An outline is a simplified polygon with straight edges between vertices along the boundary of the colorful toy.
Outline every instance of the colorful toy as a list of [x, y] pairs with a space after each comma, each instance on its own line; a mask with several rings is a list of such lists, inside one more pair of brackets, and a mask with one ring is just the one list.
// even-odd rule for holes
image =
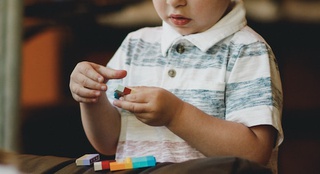
[[127, 157], [126, 159], [122, 161], [118, 161], [110, 163], [110, 171], [115, 171], [119, 170], [132, 169], [133, 167], [132, 163], [131, 158]]
[[99, 162], [100, 158], [99, 154], [86, 154], [76, 160], [76, 165], [79, 166], [89, 166], [93, 164], [94, 166], [94, 171], [107, 170], [114, 171], [132, 169], [151, 167], [156, 166], [156, 160], [154, 156], [134, 157], [128, 157], [122, 160], [116, 160], [118, 161], [110, 160], [100, 161]]
[[100, 158], [99, 154], [87, 154], [77, 159], [76, 160], [76, 165], [79, 166], [89, 166], [93, 164], [95, 162], [100, 160]]
[[114, 97], [117, 99], [118, 99], [123, 96], [131, 93], [131, 89], [123, 86], [121, 85], [117, 85], [119, 86], [115, 89], [114, 93]]
[[110, 162], [110, 171], [124, 170], [129, 169], [134, 169], [138, 168], [151, 167], [156, 165], [156, 160], [154, 156], [147, 156], [143, 157], [137, 157], [133, 158], [127, 157], [126, 159], [114, 162]]
[[105, 161], [94, 162], [94, 171], [107, 170], [111, 169], [110, 168], [110, 162], [114, 162], [114, 160], [110, 161], [111, 160], [103, 160]]

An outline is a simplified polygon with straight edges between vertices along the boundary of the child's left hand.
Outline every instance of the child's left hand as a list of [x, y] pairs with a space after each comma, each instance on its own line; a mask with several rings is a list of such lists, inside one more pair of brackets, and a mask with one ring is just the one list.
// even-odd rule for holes
[[170, 92], [164, 89], [155, 87], [137, 87], [131, 88], [132, 90], [131, 94], [126, 95], [118, 100], [114, 100], [114, 105], [118, 107], [129, 111], [133, 113], [142, 122], [151, 126], [167, 126], [173, 122], [173, 120], [179, 117], [181, 111], [184, 105], [183, 101]]

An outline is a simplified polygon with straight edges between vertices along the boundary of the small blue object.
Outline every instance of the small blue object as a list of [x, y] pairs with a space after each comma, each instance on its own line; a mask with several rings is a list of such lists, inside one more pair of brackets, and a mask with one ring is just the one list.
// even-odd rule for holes
[[154, 156], [144, 156], [146, 157], [141, 157], [131, 158], [133, 166], [133, 168], [140, 168], [147, 167], [151, 167], [156, 165], [156, 161]]
[[156, 164], [156, 160], [154, 156], [148, 156], [146, 157], [148, 165], [147, 163], [147, 165], [150, 166], [155, 166]]
[[117, 92], [114, 92], [114, 96], [117, 100], [118, 99], [121, 97]]

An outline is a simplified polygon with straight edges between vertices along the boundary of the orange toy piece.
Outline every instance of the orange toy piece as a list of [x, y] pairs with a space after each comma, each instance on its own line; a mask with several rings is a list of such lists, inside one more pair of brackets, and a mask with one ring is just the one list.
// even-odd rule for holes
[[110, 165], [110, 171], [115, 171], [119, 170], [132, 169], [133, 167], [132, 163], [131, 158], [127, 157], [125, 160], [120, 162], [121, 161], [117, 162], [119, 161], [115, 162], [111, 162]]

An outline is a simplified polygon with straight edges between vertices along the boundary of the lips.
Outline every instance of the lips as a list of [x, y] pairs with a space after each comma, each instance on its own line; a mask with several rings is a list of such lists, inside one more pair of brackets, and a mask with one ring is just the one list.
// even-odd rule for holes
[[181, 15], [170, 15], [169, 18], [172, 23], [178, 26], [180, 26], [188, 24], [191, 20], [190, 18], [185, 17]]

